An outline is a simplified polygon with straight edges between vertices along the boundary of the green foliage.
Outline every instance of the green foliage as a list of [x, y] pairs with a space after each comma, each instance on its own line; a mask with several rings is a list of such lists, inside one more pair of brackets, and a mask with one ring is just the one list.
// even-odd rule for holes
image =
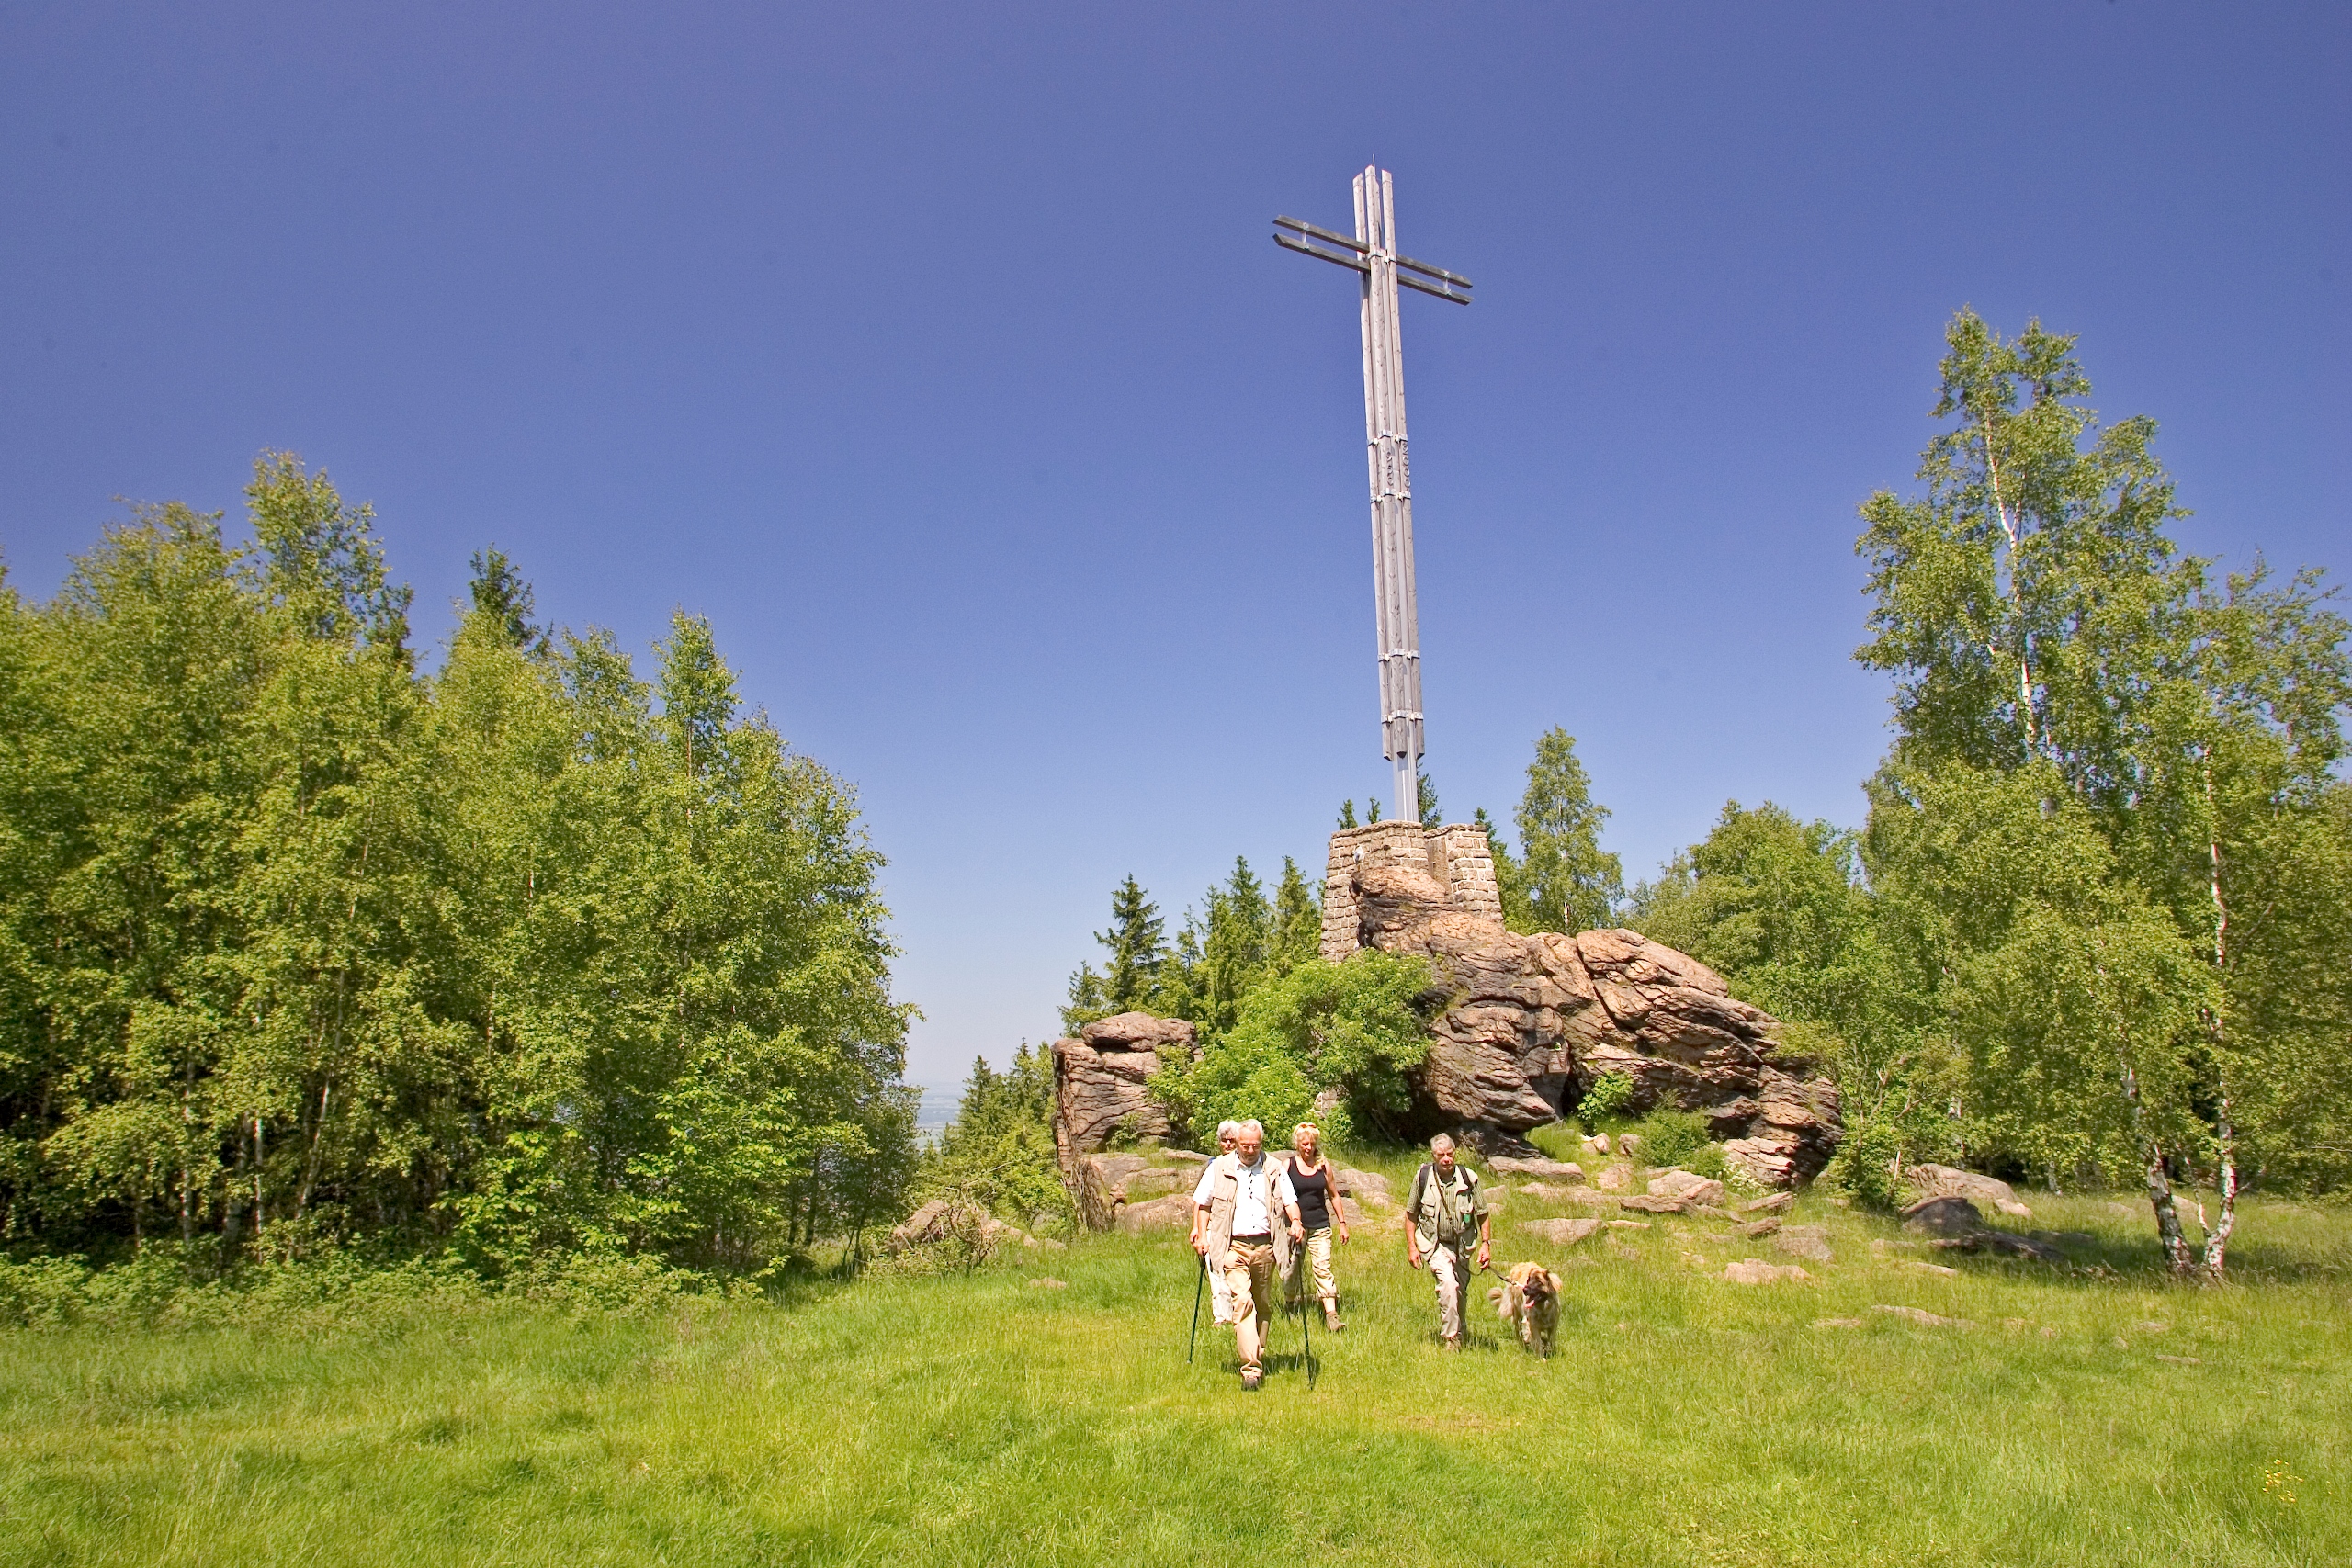
[[[2105, 428], [2079, 401], [2090, 389], [2068, 339], [2031, 325], [2009, 343], [1965, 310], [1950, 325], [1937, 417], [1952, 422], [1927, 447], [1920, 499], [1871, 498], [1859, 549], [1871, 564], [1871, 638], [1857, 657], [1895, 677], [1899, 739], [1873, 799], [1872, 880], [1913, 900], [1886, 928], [1911, 934], [1939, 1005], [1974, 1054], [1962, 1093], [1969, 1106], [2006, 1100], [1992, 1119], [2019, 1158], [2060, 1160], [2111, 1140], [2114, 1113], [2140, 1119], [2139, 1151], [2342, 1180], [2352, 1168], [2341, 1152], [2313, 1159], [2334, 1122], [2319, 1106], [2345, 1086], [2319, 1039], [2352, 1025], [2343, 966], [2316, 959], [2343, 931], [2317, 889], [2334, 885], [2334, 778], [2352, 678], [2346, 624], [2312, 570], [2276, 583], [2265, 566], [2215, 582], [2209, 561], [2181, 555], [2164, 530], [2181, 513], [2143, 417]], [[2065, 861], [2074, 892], [2022, 909], [2000, 893], [2007, 870], [1973, 863], [1992, 882], [1985, 898], [1933, 866], [1916, 878], [1886, 856], [1950, 835], [1919, 831], [1914, 818], [1946, 808], [2002, 813], [1984, 775], [2031, 774], [2040, 807], [2064, 825], [2056, 837], [1996, 833], [2011, 852]], [[2092, 1055], [2114, 1062], [2116, 1043], [2096, 1027], [2069, 1036], [2083, 1064], [2063, 1069], [2051, 1051], [1984, 1053], [1986, 1039], [2025, 1030], [2038, 992], [2050, 1007], [2100, 1018], [2150, 998], [2136, 1052], [2159, 1020], [2188, 1032], [2157, 1053], [2165, 1075], [2128, 1095], [2120, 1065], [2109, 1075], [2117, 1111], [2090, 1128], [2068, 1125], [2083, 1106], [2055, 1085], [2088, 1081]], [[2052, 1075], [2052, 1097], [2033, 1113], [2006, 1081], [2016, 1072]], [[1971, 912], [1980, 903], [2005, 911], [1996, 931]], [[2081, 871], [2092, 856], [2085, 836], [2103, 841], [2096, 877]], [[2192, 956], [2209, 974], [2194, 984], [2182, 966]]]
[[0, 598], [0, 1230], [20, 1246], [99, 1255], [171, 1235], [221, 1262], [362, 1238], [390, 1248], [455, 1246], [481, 1267], [513, 1271], [563, 1248], [749, 1268], [819, 1231], [853, 1231], [893, 1211], [910, 1156], [910, 1111], [899, 1082], [906, 1010], [891, 1002], [877, 868], [845, 787], [738, 705], [707, 624], [681, 615], [662, 649], [659, 701], [602, 633], [532, 652], [528, 589], [500, 557], [477, 570], [486, 606], [466, 618], [437, 675], [419, 674], [405, 645], [408, 591], [390, 583], [369, 516], [288, 455], [265, 454], [246, 495], [256, 546], [231, 547], [218, 518], [175, 506], [142, 509], [81, 560], [51, 604]]
[[1407, 1074], [1423, 1059], [1428, 1044], [1417, 1002], [1431, 985], [1427, 962], [1366, 949], [1338, 963], [1309, 959], [1251, 992], [1234, 1027], [1209, 1043], [1198, 1064], [1170, 1064], [1150, 1080], [1153, 1092], [1170, 1109], [1172, 1118], [1197, 1130], [1227, 1118], [1256, 1118], [1278, 1137], [1301, 1121], [1314, 1119], [1316, 1097], [1330, 1091], [1339, 1101], [1318, 1120], [1334, 1139], [1383, 1123], [1410, 1104]]
[[1574, 751], [1574, 739], [1556, 726], [1539, 737], [1516, 821], [1523, 861], [1518, 871], [1527, 919], [1533, 930], [1570, 933], [1613, 925], [1615, 908], [1623, 897], [1622, 869], [1619, 858], [1600, 849], [1599, 830], [1611, 813], [1591, 799], [1589, 776]]
[[1827, 1184], [1868, 1208], [1882, 1211], [1892, 1210], [1898, 1201], [1897, 1163], [1905, 1149], [1901, 1131], [1891, 1122], [1867, 1120], [1847, 1124], [1843, 1137], [1822, 1178]]
[[1436, 828], [1443, 823], [1438, 797], [1431, 779], [1424, 773], [1417, 777], [1417, 818], [1424, 828]]
[[1589, 1131], [1596, 1130], [1605, 1123], [1622, 1118], [1631, 1111], [1638, 1093], [1638, 1087], [1632, 1075], [1622, 1072], [1608, 1072], [1600, 1075], [1593, 1080], [1577, 1106], [1577, 1115]]
[[1322, 931], [1322, 909], [1316, 887], [1306, 882], [1292, 857], [1284, 856], [1283, 874], [1274, 898], [1272, 967], [1276, 975], [1286, 974], [1300, 964], [1319, 956]]
[[[1661, 1106], [1649, 1111], [1633, 1129], [1643, 1140], [1640, 1150], [1641, 1160], [1654, 1168], [1682, 1167], [1702, 1175], [1721, 1176], [1723, 1151], [1712, 1142], [1706, 1121], [1698, 1114]], [[1701, 1170], [1697, 1162], [1710, 1164], [1713, 1169]]]
[[1355, 805], [1351, 798], [1343, 802], [1336, 824], [1338, 829], [1352, 829], [1358, 826]]
[[1022, 1043], [1007, 1071], [1000, 1075], [982, 1058], [976, 1059], [955, 1120], [923, 1153], [914, 1185], [920, 1198], [950, 1197], [1027, 1227], [1070, 1221], [1070, 1199], [1060, 1177], [1052, 1129], [1053, 1063], [1048, 1047]]

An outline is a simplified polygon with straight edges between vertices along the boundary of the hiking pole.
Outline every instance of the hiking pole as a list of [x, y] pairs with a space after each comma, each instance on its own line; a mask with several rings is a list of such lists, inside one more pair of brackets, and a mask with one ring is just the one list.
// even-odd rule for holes
[[1195, 1297], [1192, 1318], [1192, 1332], [1188, 1339], [1187, 1364], [1193, 1364], [1197, 1337], [1198, 1319], [1202, 1292], [1205, 1279], [1205, 1254], [1197, 1254], [1196, 1258], [1198, 1263]]
[[1313, 1391], [1316, 1382], [1317, 1370], [1312, 1351], [1311, 1330], [1308, 1321], [1310, 1314], [1310, 1303], [1302, 1298], [1299, 1308], [1299, 1314], [1303, 1337], [1309, 1391]]

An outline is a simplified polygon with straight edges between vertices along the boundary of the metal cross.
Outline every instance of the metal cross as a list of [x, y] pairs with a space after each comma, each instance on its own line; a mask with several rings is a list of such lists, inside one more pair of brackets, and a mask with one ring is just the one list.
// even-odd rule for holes
[[1419, 812], [1419, 760], [1424, 752], [1409, 475], [1397, 300], [1399, 285], [1466, 306], [1470, 279], [1396, 254], [1392, 175], [1370, 165], [1354, 179], [1355, 239], [1286, 216], [1274, 219], [1277, 244], [1357, 271], [1363, 279], [1361, 313], [1375, 589], [1384, 756], [1394, 762], [1398, 815], [1411, 820]]

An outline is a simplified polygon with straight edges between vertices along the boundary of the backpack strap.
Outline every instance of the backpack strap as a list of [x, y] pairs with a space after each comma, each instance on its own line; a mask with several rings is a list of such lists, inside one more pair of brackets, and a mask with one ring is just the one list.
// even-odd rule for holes
[[1411, 1187], [1407, 1210], [1408, 1218], [1417, 1222], [1420, 1205], [1432, 1167], [1430, 1163], [1424, 1161], [1418, 1168]]

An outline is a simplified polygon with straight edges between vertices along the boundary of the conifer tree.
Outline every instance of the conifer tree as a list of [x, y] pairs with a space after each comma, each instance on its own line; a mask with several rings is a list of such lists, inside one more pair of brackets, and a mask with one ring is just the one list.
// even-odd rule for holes
[[1110, 953], [1103, 979], [1103, 1004], [1115, 1012], [1145, 1008], [1151, 998], [1165, 950], [1162, 921], [1158, 909], [1131, 874], [1113, 894], [1111, 929], [1095, 934], [1095, 940]]
[[1321, 913], [1319, 898], [1291, 857], [1285, 856], [1273, 906], [1273, 970], [1276, 975], [1285, 974], [1298, 964], [1319, 956], [1321, 939]]

